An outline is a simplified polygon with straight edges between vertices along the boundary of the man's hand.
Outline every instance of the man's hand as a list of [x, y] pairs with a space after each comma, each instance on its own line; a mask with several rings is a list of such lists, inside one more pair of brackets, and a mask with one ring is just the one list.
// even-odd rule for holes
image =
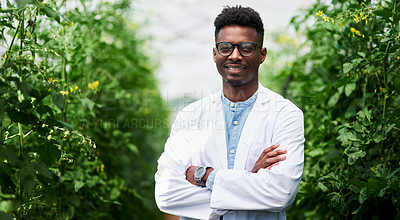
[[[191, 166], [187, 169], [186, 174], [186, 180], [187, 180], [194, 185], [200, 186], [201, 185], [197, 184], [194, 178], [194, 174], [196, 170], [199, 166]], [[214, 169], [212, 168], [207, 168], [206, 173], [202, 179], [202, 180], [205, 184], [207, 180], [209, 175]]]
[[284, 149], [280, 150], [274, 150], [280, 146], [279, 144], [275, 144], [275, 145], [265, 149], [260, 156], [256, 162], [252, 170], [252, 173], [256, 173], [261, 169], [266, 169], [270, 170], [273, 166], [279, 165], [279, 161], [282, 161], [286, 159], [286, 156], [282, 155], [288, 151]]

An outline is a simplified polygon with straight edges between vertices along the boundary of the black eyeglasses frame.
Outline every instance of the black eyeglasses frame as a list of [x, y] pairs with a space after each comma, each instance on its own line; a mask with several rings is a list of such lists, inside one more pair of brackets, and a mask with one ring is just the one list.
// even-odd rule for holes
[[[233, 52], [236, 45], [238, 49], [238, 50], [241, 55], [245, 57], [249, 57], [253, 55], [255, 52], [257, 47], [259, 47], [261, 49], [263, 48], [256, 43], [250, 42], [242, 42], [238, 44], [234, 44], [230, 42], [219, 42], [217, 43], [216, 44], [216, 49], [221, 56], [227, 57], [231, 55]], [[253, 52], [249, 55], [244, 55], [240, 49], [240, 45], [245, 44], [245, 43], [249, 43], [253, 45], [254, 47], [255, 45], [255, 48]], [[227, 43], [233, 46], [231, 47], [233, 48], [231, 52], [227, 55], [222, 55], [219, 50], [218, 47], [218, 46], [223, 43]]]

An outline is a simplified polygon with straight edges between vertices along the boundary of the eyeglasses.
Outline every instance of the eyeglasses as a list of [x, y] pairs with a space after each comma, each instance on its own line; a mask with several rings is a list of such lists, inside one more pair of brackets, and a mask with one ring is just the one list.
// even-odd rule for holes
[[257, 47], [258, 47], [261, 49], [262, 49], [258, 44], [250, 42], [243, 42], [238, 44], [234, 44], [229, 42], [220, 42], [216, 44], [216, 48], [219, 54], [226, 57], [231, 55], [233, 51], [235, 46], [238, 46], [239, 53], [243, 56], [246, 57], [253, 55]]

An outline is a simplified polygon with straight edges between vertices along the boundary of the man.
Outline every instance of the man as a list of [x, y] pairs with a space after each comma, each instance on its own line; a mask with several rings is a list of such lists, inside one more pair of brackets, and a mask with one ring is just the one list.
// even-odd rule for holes
[[264, 27], [258, 13], [250, 8], [237, 6], [224, 8], [214, 21], [216, 46], [213, 50], [213, 56], [218, 71], [222, 78], [222, 91], [192, 103], [179, 112], [172, 127], [170, 136], [165, 145], [165, 149], [158, 161], [158, 170], [155, 176], [156, 184], [156, 201], [160, 210], [175, 215], [182, 216], [181, 219], [222, 219], [226, 220], [237, 219], [286, 219], [285, 211], [290, 207], [295, 198], [303, 170], [304, 125], [302, 111], [289, 101], [258, 83], [258, 67], [265, 59], [267, 51], [263, 46]]

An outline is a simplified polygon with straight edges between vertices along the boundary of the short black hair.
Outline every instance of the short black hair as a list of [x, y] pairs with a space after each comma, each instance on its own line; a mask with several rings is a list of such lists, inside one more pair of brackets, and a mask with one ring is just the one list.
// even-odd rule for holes
[[253, 9], [249, 7], [243, 7], [239, 5], [233, 7], [225, 6], [220, 14], [216, 18], [214, 22], [215, 30], [215, 39], [220, 31], [224, 26], [232, 25], [236, 24], [237, 25], [254, 27], [261, 38], [261, 41], [263, 41], [264, 33], [264, 29], [262, 20], [257, 12]]

